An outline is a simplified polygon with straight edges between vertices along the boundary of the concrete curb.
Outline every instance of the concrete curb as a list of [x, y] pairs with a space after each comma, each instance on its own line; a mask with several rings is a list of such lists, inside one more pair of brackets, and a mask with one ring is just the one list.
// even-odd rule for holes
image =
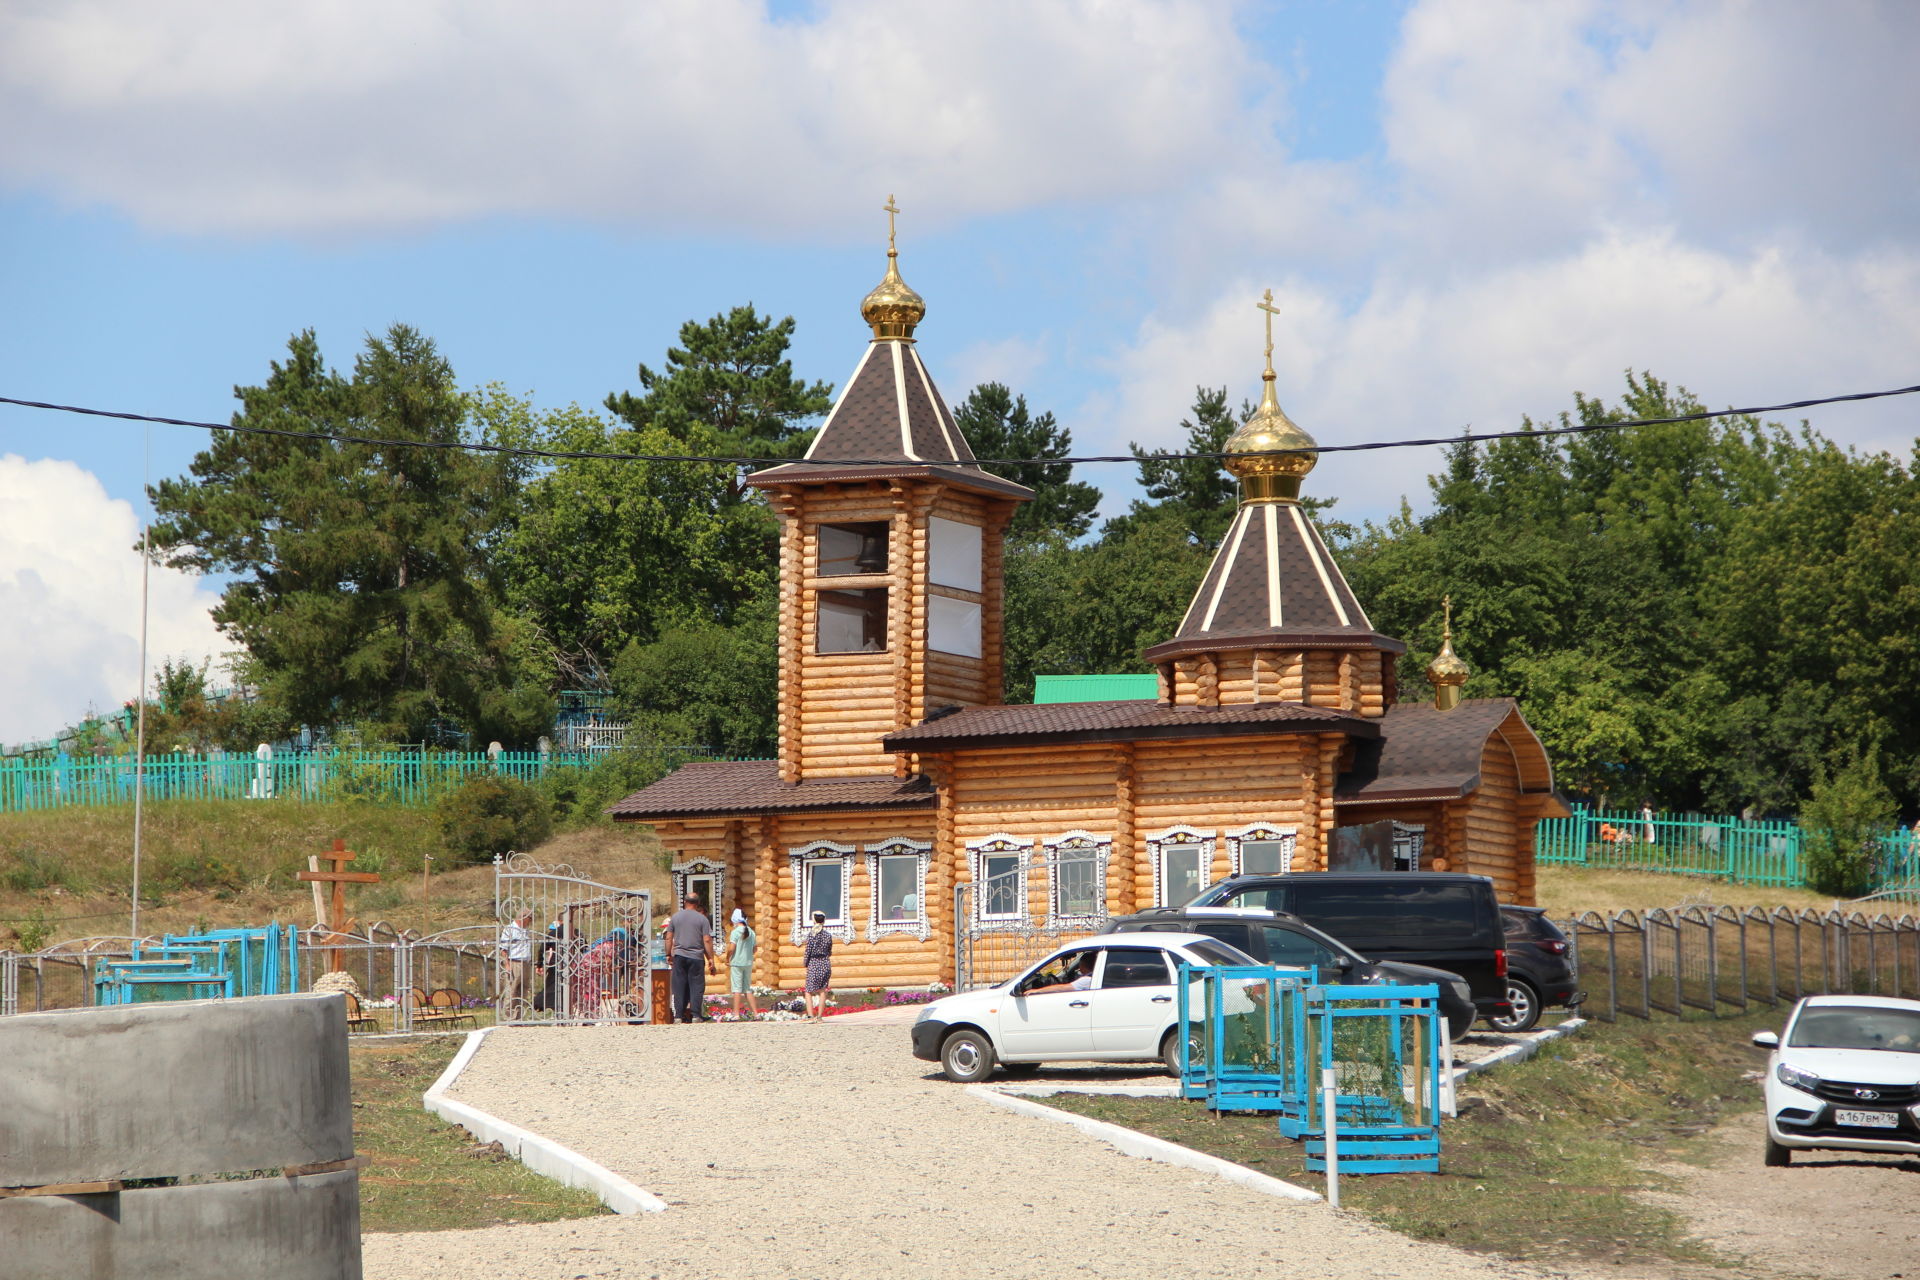
[[1172, 1098], [1181, 1096], [1180, 1085], [1069, 1084], [1036, 1084], [1008, 1084], [987, 1086], [1007, 1095], [1037, 1097], [1066, 1093], [1094, 1096], [1168, 1097]]
[[1120, 1126], [1053, 1108], [995, 1087], [975, 1084], [967, 1087], [966, 1092], [995, 1106], [1025, 1116], [1065, 1123], [1112, 1145], [1125, 1154], [1211, 1174], [1264, 1194], [1301, 1202], [1318, 1202], [1325, 1199], [1318, 1193], [1217, 1157]]
[[1538, 1034], [1528, 1041], [1513, 1044], [1483, 1058], [1455, 1067], [1452, 1080], [1456, 1083], [1495, 1066], [1523, 1061], [1535, 1055], [1544, 1045], [1572, 1034], [1586, 1024], [1586, 1019], [1576, 1017]]
[[613, 1213], [664, 1212], [669, 1206], [658, 1197], [569, 1148], [446, 1095], [493, 1028], [485, 1028], [467, 1033], [466, 1041], [440, 1077], [423, 1096], [424, 1108], [466, 1130], [482, 1142], [499, 1142], [506, 1151], [534, 1171], [566, 1185], [593, 1192]]

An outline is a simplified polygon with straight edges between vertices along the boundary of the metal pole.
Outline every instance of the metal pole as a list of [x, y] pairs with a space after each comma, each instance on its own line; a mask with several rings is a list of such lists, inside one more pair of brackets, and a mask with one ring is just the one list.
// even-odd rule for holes
[[1331, 1066], [1322, 1067], [1322, 1100], [1324, 1121], [1327, 1197], [1329, 1205], [1336, 1210], [1340, 1208], [1337, 1139], [1336, 1086], [1336, 1069]]
[[[139, 660], [140, 674], [137, 713], [134, 818], [132, 857], [130, 936], [137, 942], [140, 936], [139, 923], [144, 784], [144, 758], [148, 669], [148, 633], [151, 512], [143, 524], [141, 549], [142, 569], [141, 619]], [[146, 472], [150, 473], [151, 425], [146, 428]]]

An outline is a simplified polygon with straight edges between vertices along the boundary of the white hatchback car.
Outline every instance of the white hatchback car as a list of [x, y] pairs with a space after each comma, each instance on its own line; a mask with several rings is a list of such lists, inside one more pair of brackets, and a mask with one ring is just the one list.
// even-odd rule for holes
[[913, 1053], [921, 1059], [940, 1062], [948, 1079], [968, 1084], [988, 1078], [998, 1063], [1019, 1074], [1055, 1061], [1161, 1061], [1171, 1074], [1179, 1074], [1181, 1047], [1174, 1026], [1177, 1016], [1176, 965], [1183, 961], [1195, 966], [1258, 965], [1258, 961], [1226, 943], [1194, 933], [1142, 932], [1091, 937], [1062, 947], [1014, 979], [992, 987], [948, 996], [926, 1005], [912, 1029]]
[[1764, 1162], [1770, 1166], [1786, 1166], [1794, 1150], [1829, 1149], [1920, 1154], [1920, 1000], [1852, 995], [1822, 995], [1803, 998], [1790, 1015], [1783, 1036], [1766, 1031], [1754, 1034], [1753, 1043], [1772, 1050], [1764, 1077], [1767, 1133]]

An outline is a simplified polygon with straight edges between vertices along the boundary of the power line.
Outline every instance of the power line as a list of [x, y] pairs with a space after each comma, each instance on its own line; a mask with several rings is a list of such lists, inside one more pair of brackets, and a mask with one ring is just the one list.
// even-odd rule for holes
[[[718, 464], [754, 467], [786, 465], [802, 461], [812, 465], [894, 467], [904, 465], [902, 459], [774, 459], [739, 456], [625, 453], [587, 450], [554, 450], [480, 442], [408, 440], [191, 420], [28, 400], [0, 396], [2, 405], [233, 433], [389, 447], [459, 450], [551, 460]], [[1840, 403], [1872, 400], [1920, 393], [1920, 384], [1886, 390], [1835, 395], [1774, 404], [1705, 411], [1664, 417], [1428, 437], [1320, 446], [1302, 452], [1325, 454], [1474, 443], [1526, 437], [1541, 438], [1774, 413]], [[1150, 454], [1045, 458], [978, 458], [974, 463], [1000, 465], [1136, 464], [1142, 461], [1219, 460], [1232, 455], [1216, 452], [1155, 452]], [[929, 463], [936, 467], [967, 464]]]

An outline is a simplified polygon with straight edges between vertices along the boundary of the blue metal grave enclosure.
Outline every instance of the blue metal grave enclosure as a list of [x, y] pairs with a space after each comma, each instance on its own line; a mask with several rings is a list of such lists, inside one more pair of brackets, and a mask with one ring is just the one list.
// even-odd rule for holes
[[272, 924], [264, 927], [213, 930], [198, 934], [166, 936], [159, 941], [136, 944], [129, 959], [101, 961], [94, 974], [94, 1004], [104, 1006], [180, 1000], [292, 993], [299, 991], [298, 929]]
[[1281, 1135], [1306, 1142], [1307, 1168], [1324, 1172], [1328, 1118], [1320, 1085], [1329, 1069], [1336, 1084], [1333, 1120], [1341, 1173], [1437, 1172], [1440, 1146], [1442, 1021], [1438, 1015], [1438, 986], [1349, 986], [1320, 984], [1317, 972], [1257, 966], [1183, 967], [1178, 995], [1180, 1025], [1189, 1028], [1182, 1096], [1205, 1099], [1211, 1111], [1273, 1112]]

